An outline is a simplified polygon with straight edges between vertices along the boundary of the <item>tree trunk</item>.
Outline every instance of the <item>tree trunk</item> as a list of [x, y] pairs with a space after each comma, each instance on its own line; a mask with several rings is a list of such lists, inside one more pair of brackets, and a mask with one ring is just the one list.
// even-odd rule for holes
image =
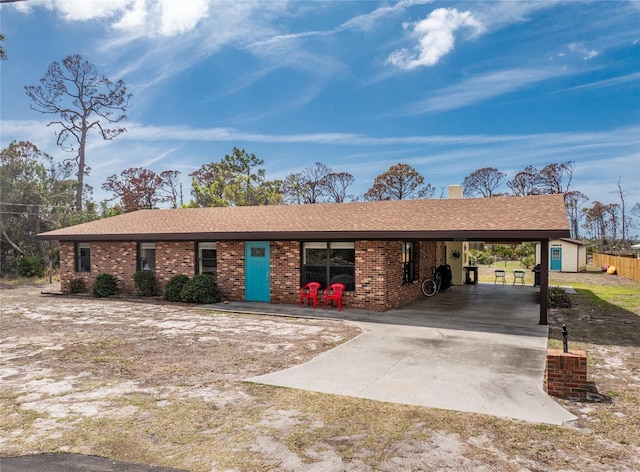
[[11, 240], [7, 234], [1, 221], [0, 222], [0, 227], [2, 238], [8, 242], [11, 247], [22, 255], [24, 255], [24, 253], [22, 249]]
[[83, 210], [83, 197], [85, 166], [85, 152], [87, 132], [86, 118], [83, 117], [83, 123], [82, 127], [78, 153], [78, 171], [77, 176], [78, 186], [76, 190], [76, 211], [80, 214]]

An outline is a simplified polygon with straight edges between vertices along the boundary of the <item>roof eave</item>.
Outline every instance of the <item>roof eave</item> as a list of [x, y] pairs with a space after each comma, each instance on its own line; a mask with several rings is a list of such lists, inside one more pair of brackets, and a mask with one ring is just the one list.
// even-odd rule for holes
[[138, 233], [93, 235], [81, 234], [60, 234], [42, 233], [36, 236], [43, 240], [74, 241], [177, 241], [268, 240], [329, 240], [333, 239], [416, 240], [437, 240], [482, 241], [492, 240], [513, 241], [555, 239], [566, 238], [570, 236], [570, 231], [566, 229], [548, 229], [546, 230], [479, 230], [407, 231], [312, 231], [286, 232], [282, 231], [242, 232], [228, 232], [222, 233], [210, 232], [188, 233]]

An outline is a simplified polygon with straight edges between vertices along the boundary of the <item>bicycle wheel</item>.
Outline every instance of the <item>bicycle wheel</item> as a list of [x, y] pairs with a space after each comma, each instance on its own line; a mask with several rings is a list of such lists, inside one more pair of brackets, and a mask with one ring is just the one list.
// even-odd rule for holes
[[436, 294], [437, 292], [437, 287], [435, 282], [431, 279], [427, 279], [425, 280], [424, 280], [421, 286], [422, 291], [425, 296], [430, 297]]

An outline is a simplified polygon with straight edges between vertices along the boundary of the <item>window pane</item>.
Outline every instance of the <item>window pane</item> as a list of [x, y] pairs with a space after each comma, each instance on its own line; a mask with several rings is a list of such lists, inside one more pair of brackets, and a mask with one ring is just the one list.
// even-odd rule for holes
[[307, 249], [326, 249], [328, 246], [326, 242], [305, 242], [304, 244], [304, 248]]
[[330, 249], [330, 256], [329, 265], [355, 265], [355, 249]]
[[337, 283], [341, 283], [345, 285], [347, 291], [353, 291], [355, 288], [355, 284], [354, 267], [345, 267], [331, 266], [330, 269], [330, 284]]
[[402, 256], [403, 266], [403, 284], [410, 284], [414, 282], [415, 276], [415, 269], [414, 246], [414, 242], [403, 242], [403, 252]]
[[355, 243], [353, 242], [331, 242], [330, 244], [330, 248], [335, 249], [355, 249]]
[[328, 286], [327, 281], [327, 268], [324, 264], [323, 266], [305, 265], [303, 268], [303, 279], [302, 284], [304, 285], [310, 282], [319, 282], [322, 288], [326, 288]]
[[89, 243], [79, 243], [77, 246], [77, 266], [76, 270], [79, 272], [90, 272], [91, 268], [90, 267], [90, 247]]
[[200, 270], [201, 273], [216, 273], [217, 264], [216, 251], [215, 249], [202, 249], [200, 261], [201, 265]]
[[266, 249], [263, 247], [252, 247], [251, 250], [251, 257], [266, 257]]
[[155, 270], [155, 249], [141, 249], [141, 270]]
[[313, 265], [322, 264], [327, 264], [327, 256], [328, 252], [327, 249], [321, 249], [305, 248], [305, 254], [304, 263]]

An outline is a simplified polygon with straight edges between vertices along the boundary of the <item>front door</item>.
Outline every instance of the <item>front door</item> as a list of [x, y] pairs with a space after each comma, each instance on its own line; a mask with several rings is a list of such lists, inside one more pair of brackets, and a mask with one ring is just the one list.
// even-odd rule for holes
[[555, 271], [562, 271], [562, 247], [552, 247], [550, 250], [550, 270]]
[[270, 254], [268, 241], [249, 241], [245, 243], [245, 301], [270, 302]]

